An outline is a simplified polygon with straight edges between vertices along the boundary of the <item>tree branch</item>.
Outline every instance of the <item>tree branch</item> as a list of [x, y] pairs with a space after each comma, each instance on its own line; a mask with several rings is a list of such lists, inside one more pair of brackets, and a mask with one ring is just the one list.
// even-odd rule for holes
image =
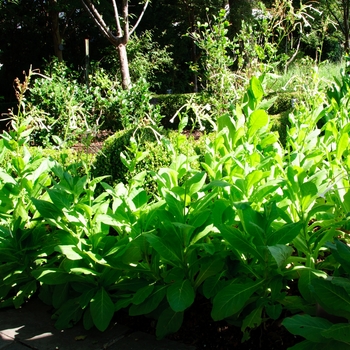
[[147, 0], [139, 17], [136, 23], [132, 29], [129, 34], [129, 36], [133, 34], [133, 33], [136, 29], [140, 22], [146, 10], [149, 3], [149, 0]]
[[94, 6], [91, 2], [90, 0], [82, 0], [82, 2], [86, 10], [89, 12], [90, 16], [94, 21], [100, 30], [107, 38], [111, 43], [115, 45], [118, 41], [118, 40], [109, 29], [102, 17]]
[[123, 14], [124, 26], [124, 30], [123, 41], [125, 45], [128, 42], [129, 38], [129, 23], [128, 6], [128, 0], [123, 0]]
[[112, 0], [115, 17], [115, 20], [117, 28], [117, 37], [121, 38], [123, 35], [122, 30], [120, 24], [118, 8], [117, 9], [116, 1], [114, 0]]
[[342, 31], [344, 35], [345, 33], [345, 29], [342, 24], [338, 17], [337, 16], [331, 8], [331, 5], [328, 0], [326, 0], [326, 2], [328, 10], [332, 16], [338, 24], [341, 29], [341, 31]]

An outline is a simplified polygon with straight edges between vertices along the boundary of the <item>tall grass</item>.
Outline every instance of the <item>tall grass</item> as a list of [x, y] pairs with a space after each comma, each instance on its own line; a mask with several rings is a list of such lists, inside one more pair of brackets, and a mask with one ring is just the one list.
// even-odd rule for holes
[[341, 69], [344, 68], [345, 62], [337, 62], [337, 63], [325, 61], [320, 64], [316, 64], [313, 60], [301, 59], [296, 62], [290, 67], [286, 73], [280, 72], [276, 74], [269, 76], [266, 81], [266, 93], [275, 92], [290, 92], [297, 91], [300, 84], [304, 84], [309, 79], [313, 79], [313, 73], [318, 70], [318, 75], [321, 79], [319, 88], [326, 88], [333, 81], [335, 77], [339, 79]]

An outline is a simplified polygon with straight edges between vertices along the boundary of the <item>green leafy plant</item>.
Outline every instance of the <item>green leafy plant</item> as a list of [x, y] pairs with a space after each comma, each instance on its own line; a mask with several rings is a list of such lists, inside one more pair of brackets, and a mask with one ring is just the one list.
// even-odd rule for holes
[[8, 132], [4, 131], [0, 143], [0, 161], [1, 166], [0, 173], [1, 202], [0, 211], [0, 274], [1, 278], [0, 291], [0, 307], [14, 306], [19, 307], [37, 291], [38, 284], [31, 274], [34, 270], [44, 264], [50, 265], [55, 259], [53, 255], [53, 249], [55, 242], [52, 232], [49, 228], [37, 221], [38, 215], [30, 199], [33, 196], [40, 196], [44, 186], [51, 185], [51, 178], [49, 173], [55, 163], [40, 155], [32, 156], [27, 147], [31, 130], [28, 125], [30, 118], [24, 120], [22, 100], [25, 91], [25, 87], [18, 91], [19, 111], [17, 116], [12, 115], [11, 130]]

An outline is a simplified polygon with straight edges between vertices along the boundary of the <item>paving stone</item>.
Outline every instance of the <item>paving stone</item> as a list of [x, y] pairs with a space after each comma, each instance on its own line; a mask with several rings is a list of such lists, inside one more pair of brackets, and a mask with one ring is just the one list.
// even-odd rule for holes
[[77, 324], [73, 328], [65, 330], [57, 330], [54, 326], [55, 321], [51, 319], [52, 312], [51, 308], [43, 303], [39, 299], [34, 299], [25, 304], [21, 309], [10, 309], [0, 310], [0, 350], [26, 350], [30, 349], [43, 350], [132, 350], [192, 350], [196, 349], [170, 340], [164, 340], [158, 341], [155, 337], [145, 333], [139, 332], [134, 332], [127, 327], [117, 324], [113, 324], [104, 333], [94, 329], [88, 331], [84, 329], [81, 323]]
[[51, 319], [51, 312], [50, 307], [44, 304], [39, 300], [32, 300], [19, 310], [9, 309], [0, 311], [0, 334], [8, 340], [13, 339], [20, 341], [24, 344], [35, 349], [44, 350], [62, 349], [65, 350], [96, 350], [103, 349], [104, 345], [126, 333], [130, 329], [122, 325], [112, 325], [106, 332], [101, 332], [96, 329], [86, 331], [81, 324], [75, 325], [73, 328], [65, 330], [57, 330], [54, 326], [54, 320]]
[[1, 350], [6, 348], [8, 346], [14, 341], [13, 338], [9, 337], [5, 334], [1, 332], [0, 333], [0, 348]]
[[0, 349], [2, 350], [29, 350], [31, 349], [26, 346], [17, 342], [12, 342], [12, 343], [2, 348], [1, 346]]

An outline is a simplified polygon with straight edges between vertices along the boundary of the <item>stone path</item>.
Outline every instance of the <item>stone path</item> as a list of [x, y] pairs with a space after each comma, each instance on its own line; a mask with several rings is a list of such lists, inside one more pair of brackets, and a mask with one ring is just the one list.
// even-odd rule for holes
[[16, 310], [12, 309], [0, 310], [0, 350], [26, 350], [30, 349], [43, 350], [104, 350], [102, 349], [114, 350], [195, 350], [194, 347], [186, 345], [166, 339], [158, 340], [153, 336], [145, 333], [132, 330], [122, 325], [117, 324], [111, 325], [109, 329], [104, 332], [100, 332], [95, 329], [87, 331], [79, 324], [70, 329], [62, 331], [55, 329], [54, 322], [51, 318], [50, 307], [42, 303], [40, 300], [35, 299], [30, 301], [21, 308]]

